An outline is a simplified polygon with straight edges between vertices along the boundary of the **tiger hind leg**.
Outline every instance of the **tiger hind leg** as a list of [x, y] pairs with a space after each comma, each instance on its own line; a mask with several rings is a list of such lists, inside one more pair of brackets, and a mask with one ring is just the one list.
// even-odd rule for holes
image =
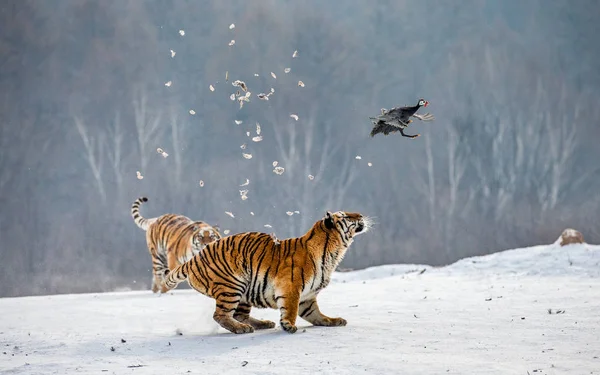
[[170, 270], [162, 268], [158, 268], [153, 270], [152, 289], [153, 293], [166, 293], [170, 290], [165, 285], [166, 278]]
[[159, 290], [159, 288], [160, 282], [157, 282], [156, 277], [157, 276], [153, 275], [152, 280], [152, 284], [151, 289], [153, 293], [157, 293]]
[[159, 253], [155, 247], [151, 246], [149, 248], [152, 259], [152, 271], [153, 275], [152, 284], [152, 289], [153, 293], [159, 293], [157, 292], [165, 293], [168, 291], [164, 284], [167, 274], [168, 276], [169, 270], [166, 257], [163, 254]]
[[238, 306], [242, 296], [233, 292], [224, 292], [215, 297], [216, 303], [216, 307], [213, 318], [220, 326], [233, 333], [238, 334], [249, 333], [254, 332], [254, 328], [249, 324], [240, 322], [234, 318], [234, 314]]
[[271, 321], [267, 320], [262, 320], [256, 319], [250, 316], [251, 306], [245, 303], [240, 303], [236, 309], [233, 316], [239, 322], [251, 325], [256, 330], [275, 328], [275, 323]]
[[310, 323], [316, 326], [345, 326], [348, 322], [342, 318], [332, 318], [328, 317], [320, 312], [316, 299], [317, 298], [312, 298], [314, 299], [307, 300], [300, 303], [299, 310], [299, 316]]

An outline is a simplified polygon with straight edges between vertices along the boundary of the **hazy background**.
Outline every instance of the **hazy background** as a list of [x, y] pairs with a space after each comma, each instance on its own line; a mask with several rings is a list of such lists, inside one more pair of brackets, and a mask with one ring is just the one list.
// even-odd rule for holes
[[[113, 290], [118, 287], [149, 289], [151, 264], [143, 232], [131, 221], [130, 206], [138, 196], [149, 196], [141, 212], [147, 218], [169, 212], [184, 214], [234, 232], [254, 230], [274, 232], [281, 238], [301, 235], [328, 210], [358, 211], [376, 217], [377, 227], [354, 244], [341, 267], [358, 268], [387, 263], [426, 263], [439, 266], [467, 256], [554, 241], [566, 226], [582, 231], [588, 242], [600, 242], [600, 109], [600, 1], [489, 0], [473, 1], [277, 1], [5, 0], [0, 3], [0, 260], [0, 296]], [[413, 122], [407, 133], [422, 133], [415, 141], [396, 135], [369, 137], [371, 117], [383, 108], [416, 103], [420, 96], [430, 101], [436, 122]], [[241, 108], [229, 99], [235, 78], [247, 82], [253, 98]], [[259, 101], [254, 94], [276, 89], [269, 101]], [[262, 126], [263, 142], [254, 143], [256, 121]], [[283, 175], [273, 173], [273, 160], [286, 169]], [[247, 201], [240, 200], [241, 189], [249, 189]], [[156, 153], [159, 146], [169, 153], [168, 159]], [[243, 159], [242, 152], [253, 154], [252, 160]]]

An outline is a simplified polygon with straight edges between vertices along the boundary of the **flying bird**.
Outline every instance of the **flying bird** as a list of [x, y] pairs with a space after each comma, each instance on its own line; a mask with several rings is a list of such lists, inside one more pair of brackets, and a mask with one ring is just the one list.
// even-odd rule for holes
[[413, 121], [409, 117], [414, 117], [422, 121], [433, 121], [435, 118], [432, 114], [428, 113], [421, 115], [416, 114], [419, 108], [428, 106], [429, 102], [421, 98], [415, 106], [395, 107], [389, 110], [381, 108], [381, 114], [376, 117], [370, 117], [374, 126], [370, 134], [373, 138], [377, 133], [382, 133], [387, 136], [390, 133], [399, 131], [403, 137], [415, 138], [421, 134], [411, 135], [404, 134], [404, 129]]

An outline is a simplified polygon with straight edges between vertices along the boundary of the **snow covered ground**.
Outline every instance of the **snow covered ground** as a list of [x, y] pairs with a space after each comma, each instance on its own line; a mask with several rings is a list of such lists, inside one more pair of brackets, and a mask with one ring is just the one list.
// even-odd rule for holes
[[[299, 318], [299, 331], [291, 336], [277, 328], [244, 335], [232, 335], [212, 321], [213, 301], [191, 290], [180, 290], [158, 297], [149, 291], [0, 299], [0, 374], [11, 374], [304, 374], [600, 374], [600, 246], [572, 245], [562, 248], [554, 244], [507, 251], [487, 256], [465, 259], [443, 268], [415, 265], [382, 266], [348, 273], [337, 273], [333, 282], [319, 297], [321, 308], [325, 314], [347, 318], [348, 327], [313, 327]], [[253, 316], [278, 321], [278, 311], [254, 309]]]

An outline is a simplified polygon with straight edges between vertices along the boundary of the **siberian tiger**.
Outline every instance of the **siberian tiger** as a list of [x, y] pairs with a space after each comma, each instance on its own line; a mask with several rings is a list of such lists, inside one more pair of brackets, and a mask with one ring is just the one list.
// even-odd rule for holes
[[[194, 221], [182, 215], [167, 214], [154, 218], [147, 219], [142, 217], [139, 212], [140, 205], [148, 200], [145, 196], [134, 201], [131, 210], [131, 214], [137, 226], [146, 231], [146, 238], [148, 249], [152, 258], [153, 271], [152, 290], [155, 294], [159, 291], [159, 287], [164, 284], [164, 279], [170, 270], [187, 261], [204, 248], [208, 244], [222, 238], [217, 228], [201, 221]], [[163, 286], [161, 292], [166, 292]]]
[[189, 261], [170, 272], [164, 285], [168, 291], [187, 279], [190, 286], [199, 292], [216, 300], [216, 308], [213, 317], [222, 327], [234, 333], [248, 333], [258, 329], [266, 329], [276, 327], [274, 322], [256, 319], [250, 316], [251, 307], [280, 309], [280, 326], [289, 333], [297, 332], [296, 319], [298, 315], [313, 325], [322, 326], [344, 326], [347, 322], [342, 318], [331, 318], [321, 313], [317, 303], [317, 294], [328, 285], [332, 273], [343, 258], [355, 235], [365, 233], [371, 226], [371, 220], [358, 213], [348, 213], [341, 211], [334, 213], [328, 211], [323, 219], [316, 222], [308, 232], [301, 237], [275, 241], [272, 235], [256, 232], [241, 233], [229, 236], [208, 245]]

